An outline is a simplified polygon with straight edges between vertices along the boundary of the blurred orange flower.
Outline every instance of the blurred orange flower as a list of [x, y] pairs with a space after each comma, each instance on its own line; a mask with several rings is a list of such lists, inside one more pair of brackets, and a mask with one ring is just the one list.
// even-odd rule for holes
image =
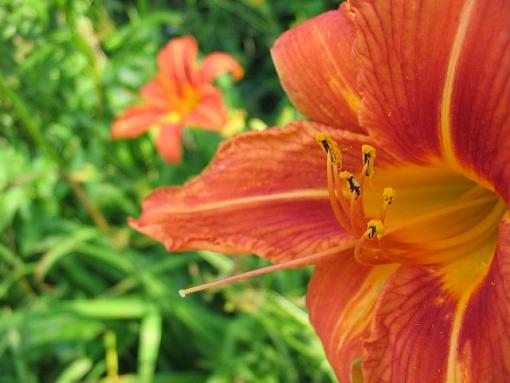
[[114, 139], [130, 138], [137, 137], [151, 128], [158, 128], [159, 132], [156, 141], [158, 151], [167, 162], [174, 163], [179, 162], [182, 156], [181, 139], [183, 126], [196, 126], [204, 129], [220, 131], [227, 122], [227, 113], [221, 93], [212, 83], [215, 77], [230, 71], [236, 81], [243, 76], [243, 69], [235, 59], [227, 53], [219, 52], [214, 52], [206, 56], [200, 64], [197, 63], [198, 44], [193, 36], [187, 35], [172, 40], [159, 52], [157, 62], [159, 71], [153, 79], [143, 87], [141, 91], [142, 103], [129, 108], [113, 122], [112, 135]]

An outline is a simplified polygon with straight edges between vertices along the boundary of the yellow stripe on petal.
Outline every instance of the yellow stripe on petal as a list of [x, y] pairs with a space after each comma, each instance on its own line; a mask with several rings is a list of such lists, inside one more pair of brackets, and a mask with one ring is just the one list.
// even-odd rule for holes
[[226, 199], [221, 201], [192, 205], [185, 205], [181, 206], [182, 210], [178, 207], [172, 206], [163, 207], [154, 213], [158, 215], [166, 213], [179, 214], [185, 214], [202, 212], [232, 208], [242, 208], [251, 205], [255, 205], [274, 202], [290, 202], [296, 200], [328, 200], [328, 190], [324, 188], [325, 189], [311, 189], [295, 190], [287, 192], [253, 196], [250, 197]]
[[363, 283], [353, 295], [344, 308], [342, 315], [338, 320], [337, 324], [333, 331], [336, 334], [341, 334], [339, 339], [335, 341], [337, 351], [341, 350], [344, 346], [348, 339], [355, 335], [361, 335], [367, 328], [372, 318], [372, 314], [374, 307], [386, 280], [396, 269], [397, 265], [394, 264], [375, 267], [367, 275]]
[[465, 5], [461, 13], [458, 28], [454, 40], [448, 63], [447, 72], [441, 104], [440, 127], [443, 152], [446, 160], [451, 164], [456, 164], [455, 154], [451, 134], [452, 124], [451, 119], [453, 94], [458, 64], [462, 49], [464, 40], [466, 36], [470, 21], [476, 2], [475, 0], [468, 0]]

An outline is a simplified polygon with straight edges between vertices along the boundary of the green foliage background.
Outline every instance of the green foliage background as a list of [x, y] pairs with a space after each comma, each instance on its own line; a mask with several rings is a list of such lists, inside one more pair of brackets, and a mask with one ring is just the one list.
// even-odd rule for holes
[[181, 288], [266, 264], [252, 255], [233, 259], [209, 252], [169, 255], [162, 246], [126, 227], [127, 216], [138, 216], [142, 197], [157, 186], [182, 183], [206, 167], [222, 136], [189, 128], [184, 137], [185, 159], [178, 167], [165, 164], [156, 153], [150, 134], [130, 141], [113, 142], [110, 138], [110, 123], [126, 106], [137, 101], [137, 91], [155, 72], [155, 53], [171, 38], [188, 32], [196, 36], [203, 54], [220, 49], [235, 55], [247, 71], [244, 79], [235, 85], [226, 77], [219, 79], [230, 107], [246, 109], [249, 119], [258, 118], [270, 125], [283, 123], [297, 116], [281, 89], [268, 52], [273, 41], [291, 25], [338, 5], [335, 1], [207, 0], [170, 1], [164, 0], [0, 0], [0, 382], [172, 382], [176, 383], [271, 382], [333, 382], [334, 378], [308, 320], [303, 299], [310, 270], [285, 271], [182, 299], [176, 293]]

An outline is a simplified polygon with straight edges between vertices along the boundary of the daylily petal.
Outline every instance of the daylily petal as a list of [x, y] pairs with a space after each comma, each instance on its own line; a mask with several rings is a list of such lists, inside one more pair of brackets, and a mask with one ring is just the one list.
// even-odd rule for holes
[[202, 128], [219, 131], [223, 128], [227, 120], [227, 111], [224, 104], [222, 95], [220, 91], [211, 86], [204, 86], [202, 89], [200, 102], [186, 118], [185, 124]]
[[469, 26], [462, 37], [462, 49], [455, 64], [449, 108], [445, 111], [444, 136], [446, 140], [445, 150], [451, 150], [451, 156], [455, 156], [462, 166], [472, 170], [480, 179], [489, 181], [506, 201], [510, 203], [510, 29], [510, 3], [506, 1], [484, 0], [486, 1], [472, 1], [473, 5], [469, 17]]
[[423, 267], [402, 267], [389, 280], [377, 305], [369, 338], [364, 347], [363, 369], [366, 382], [403, 382], [450, 382], [455, 383], [508, 382], [510, 378], [510, 245], [510, 222], [507, 217], [501, 223], [497, 250], [490, 243], [473, 254], [460, 258], [450, 265]]
[[181, 139], [182, 131], [182, 125], [171, 125], [167, 124], [162, 126], [160, 130], [159, 134], [156, 140], [156, 144], [159, 152], [166, 161], [170, 163], [177, 163], [181, 161], [182, 155], [182, 137]]
[[213, 52], [205, 57], [205, 58], [202, 62], [199, 72], [202, 81], [208, 83], [212, 82], [218, 76], [225, 73], [230, 72], [235, 80], [238, 80], [242, 78], [244, 74], [244, 70], [237, 61], [229, 54], [222, 52]]
[[113, 139], [131, 138], [138, 136], [148, 130], [152, 125], [157, 123], [166, 113], [165, 109], [148, 105], [141, 105], [137, 106], [133, 106], [127, 109], [121, 116], [114, 120], [112, 127], [112, 135]]
[[[233, 254], [240, 253], [254, 253], [278, 262], [330, 249], [344, 243], [348, 236], [338, 224], [330, 206], [326, 182], [326, 166], [325, 155], [315, 141], [316, 134], [321, 131], [332, 131], [327, 126], [307, 122], [295, 122], [282, 130], [272, 129], [259, 133], [252, 133], [233, 138], [222, 145], [209, 167], [198, 177], [182, 187], [168, 187], [158, 189], [145, 199], [141, 218], [129, 221], [134, 228], [164, 243], [168, 250], [209, 249]], [[366, 143], [366, 137], [350, 133], [334, 132], [334, 136], [339, 142], [359, 148], [362, 142]], [[344, 163], [352, 168], [359, 167], [360, 157], [357, 149], [345, 151]]]
[[352, 50], [355, 37], [355, 29], [347, 4], [343, 4], [338, 10], [330, 11], [304, 22], [298, 26], [284, 33], [275, 43], [271, 51], [272, 57], [283, 87], [296, 107], [304, 114], [316, 121], [333, 126], [360, 132], [365, 130], [359, 127], [357, 114], [360, 103], [360, 96], [356, 90], [357, 68], [358, 64]]
[[361, 67], [359, 73], [359, 86], [363, 96], [360, 118], [361, 125], [368, 129], [371, 135], [379, 138], [387, 148], [407, 159], [417, 161], [424, 161], [441, 154], [440, 130], [443, 93], [448, 86], [448, 72], [449, 60], [455, 53], [455, 43], [457, 30], [462, 20], [462, 13], [465, 0], [440, 1], [426, 1], [422, 2], [398, 0], [390, 2], [376, 2], [369, 0], [350, 0], [358, 32], [355, 47], [361, 61]]
[[510, 24], [510, 5], [504, 1], [475, 0], [429, 1], [421, 2], [400, 0], [389, 2], [376, 2], [369, 0], [351, 0], [359, 33], [355, 46], [361, 61], [359, 84], [363, 97], [359, 121], [390, 150], [409, 160], [426, 161], [433, 157], [442, 157], [453, 166], [472, 173], [473, 178], [490, 181], [505, 199], [510, 201], [510, 153], [509, 149], [510, 127], [510, 36], [507, 29]]
[[495, 255], [489, 270], [483, 281], [471, 297], [463, 314], [464, 319], [458, 337], [458, 347], [454, 372], [456, 377], [466, 377], [466, 382], [508, 382], [510, 378], [510, 336], [509, 332], [510, 326], [510, 222], [507, 217], [503, 222], [499, 235], [500, 241]]
[[373, 268], [360, 265], [352, 258], [352, 250], [338, 255], [334, 259], [320, 263], [314, 271], [307, 295], [307, 303], [312, 324], [322, 341], [328, 358], [335, 371], [339, 381], [347, 383], [355, 380], [351, 376], [353, 363], [361, 358], [362, 342], [367, 333], [379, 293], [389, 275], [397, 268], [393, 265], [383, 266]]
[[180, 85], [187, 84], [196, 85], [198, 80], [198, 74], [196, 61], [198, 50], [198, 45], [196, 39], [189, 35], [185, 35], [171, 40], [159, 53], [157, 60], [162, 81], [170, 88], [176, 84]]
[[141, 95], [145, 103], [153, 106], [157, 106], [163, 108], [168, 107], [168, 101], [166, 92], [164, 87], [162, 83], [158, 78], [154, 78], [149, 82], [142, 87], [141, 91]]

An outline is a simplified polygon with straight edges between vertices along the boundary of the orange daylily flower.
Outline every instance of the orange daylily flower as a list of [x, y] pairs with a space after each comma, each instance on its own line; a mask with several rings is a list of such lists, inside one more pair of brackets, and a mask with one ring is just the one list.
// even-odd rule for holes
[[223, 73], [231, 72], [236, 81], [243, 76], [243, 69], [233, 57], [223, 52], [215, 52], [207, 55], [199, 65], [196, 61], [198, 50], [197, 42], [192, 36], [188, 35], [171, 40], [159, 53], [157, 60], [159, 71], [155, 77], [141, 89], [142, 103], [129, 108], [113, 122], [112, 135], [114, 139], [131, 138], [141, 135], [152, 127], [158, 128], [157, 147], [162, 157], [170, 163], [180, 162], [182, 155], [181, 141], [182, 127], [187, 126], [196, 126], [204, 129], [220, 131], [227, 122], [227, 112], [223, 102], [221, 92], [211, 84], [215, 78]]
[[[348, 4], [314, 18], [281, 35], [271, 51], [281, 82], [296, 107], [313, 121], [297, 121], [281, 130], [273, 129], [237, 137], [224, 144], [205, 173], [182, 187], [159, 188], [145, 200], [141, 217], [130, 221], [133, 227], [164, 243], [168, 250], [210, 249], [232, 254], [253, 252], [273, 261], [275, 265], [243, 275], [250, 276], [285, 267], [316, 264], [307, 299], [311, 319], [340, 381], [351, 382], [358, 359], [365, 382], [510, 382], [510, 154], [510, 2], [497, 0], [397, 1], [352, 0]], [[219, 282], [181, 291], [187, 293], [226, 282]]]

